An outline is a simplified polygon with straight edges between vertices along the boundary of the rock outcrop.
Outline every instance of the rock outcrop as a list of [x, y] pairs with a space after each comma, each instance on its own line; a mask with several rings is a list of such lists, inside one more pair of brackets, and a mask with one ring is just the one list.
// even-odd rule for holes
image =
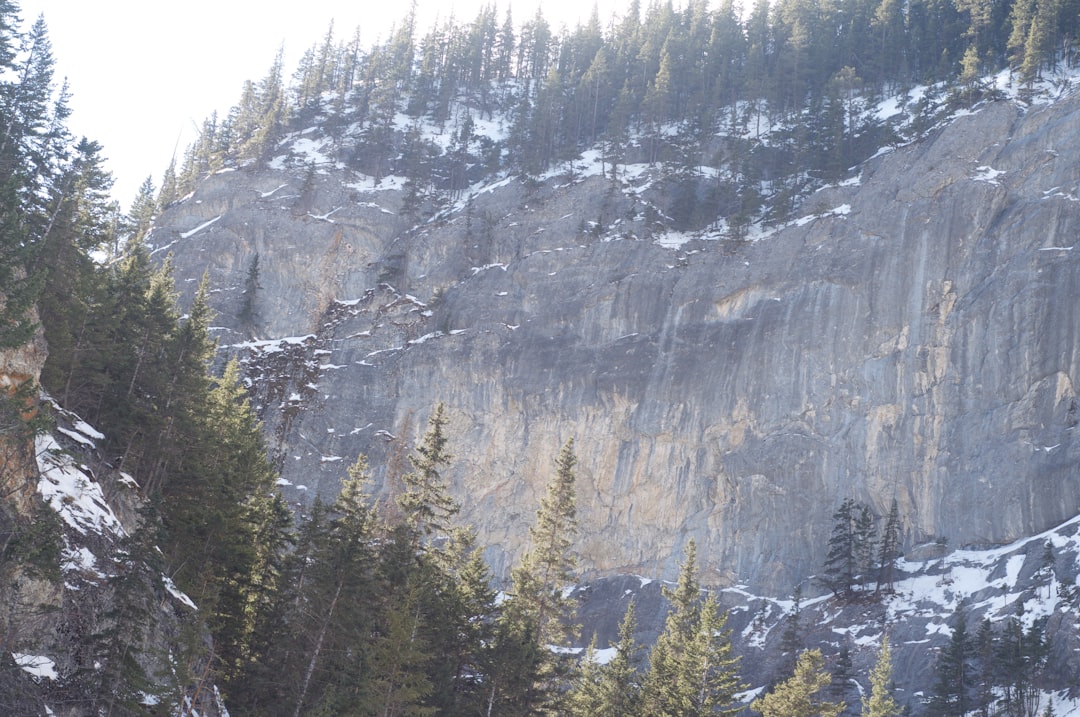
[[[36, 411], [36, 396], [33, 390], [37, 385], [47, 354], [43, 332], [39, 328], [30, 341], [19, 347], [0, 350], [0, 497], [7, 500], [16, 515], [26, 519], [31, 514], [37, 485], [37, 472], [32, 435], [25, 429], [24, 420], [30, 418]], [[0, 294], [0, 307], [4, 299]]]
[[[455, 462], [447, 474], [497, 571], [505, 574], [520, 552], [561, 443], [574, 436], [579, 456], [580, 555], [588, 575], [634, 573], [671, 578], [686, 540], [696, 538], [707, 584], [747, 586], [780, 595], [820, 570], [836, 505], [851, 496], [884, 515], [897, 499], [907, 547], [945, 535], [950, 546], [1003, 543], [1046, 530], [1080, 512], [1077, 384], [1080, 379], [1080, 319], [1073, 305], [1080, 288], [1080, 96], [1037, 109], [1002, 101], [983, 106], [918, 141], [867, 161], [856, 180], [822, 190], [804, 203], [799, 219], [746, 241], [686, 239], [662, 233], [664, 187], [658, 173], [493, 182], [418, 227], [402, 214], [400, 189], [370, 187], [332, 164], [305, 183], [305, 170], [286, 161], [213, 176], [165, 213], [152, 235], [159, 257], [172, 252], [178, 285], [188, 295], [208, 270], [222, 351], [245, 356], [291, 499], [332, 493], [356, 453], [367, 452], [387, 491], [435, 402], [446, 403]], [[242, 322], [245, 279], [258, 256], [258, 288]]]

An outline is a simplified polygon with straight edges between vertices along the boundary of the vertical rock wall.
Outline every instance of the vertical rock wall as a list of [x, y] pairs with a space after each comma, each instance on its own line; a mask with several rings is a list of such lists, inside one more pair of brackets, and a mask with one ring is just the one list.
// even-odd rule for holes
[[[861, 168], [860, 183], [826, 189], [804, 203], [801, 218], [751, 243], [692, 242], [674, 250], [652, 242], [639, 223], [599, 238], [583, 229], [586, 220], [631, 216], [642, 189], [596, 176], [567, 186], [553, 180], [534, 191], [511, 179], [489, 187], [437, 220], [414, 229], [396, 213], [401, 194], [392, 190], [361, 192], [336, 172], [321, 176], [310, 210], [301, 217], [287, 203], [301, 170], [245, 171], [213, 177], [165, 216], [153, 237], [174, 254], [179, 286], [187, 287], [209, 267], [224, 345], [245, 354], [236, 317], [244, 270], [258, 251], [261, 271], [258, 337], [312, 336], [303, 359], [314, 372], [288, 393], [260, 402], [272, 426], [291, 410], [277, 447], [290, 498], [332, 492], [358, 451], [368, 453], [374, 466], [393, 466], [416, 440], [435, 401], [447, 403], [455, 463], [448, 475], [500, 573], [519, 555], [560, 444], [573, 435], [579, 454], [580, 549], [586, 571], [671, 576], [687, 538], [697, 539], [707, 581], [784, 592], [820, 569], [835, 507], [847, 496], [867, 503], [881, 516], [898, 500], [907, 546], [945, 536], [951, 545], [1003, 542], [1046, 529], [1080, 511], [1076, 386], [1080, 378], [1080, 315], [1072, 309], [1080, 286], [1080, 255], [1072, 250], [1080, 231], [1080, 104], [1075, 97], [1035, 110], [1000, 102], [956, 120], [927, 139], [876, 158]], [[274, 352], [264, 343], [253, 353], [253, 371], [262, 376]], [[378, 474], [392, 491], [393, 467]]]

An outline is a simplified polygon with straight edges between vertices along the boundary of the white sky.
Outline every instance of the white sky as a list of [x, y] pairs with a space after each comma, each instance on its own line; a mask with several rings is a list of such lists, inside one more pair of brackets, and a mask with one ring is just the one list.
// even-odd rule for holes
[[[284, 42], [286, 71], [290, 77], [301, 54], [324, 36], [331, 19], [335, 24], [335, 38], [348, 40], [358, 26], [365, 45], [387, 36], [390, 27], [406, 13], [408, 2], [381, 2], [377, 0], [303, 0], [285, 3], [263, 0], [185, 0], [181, 2], [156, 2], [144, 0], [18, 0], [25, 30], [43, 12], [56, 57], [56, 84], [67, 78], [72, 92], [70, 130], [100, 142], [116, 182], [113, 193], [126, 210], [141, 182], [151, 174], [156, 187], [176, 147], [177, 159], [194, 136], [194, 128], [215, 110], [223, 114], [238, 101], [244, 80], [261, 80]], [[453, 13], [457, 19], [467, 23], [488, 0], [416, 0], [421, 27]], [[592, 13], [593, 0], [542, 0], [544, 15], [556, 30], [564, 23], [572, 26]], [[495, 0], [500, 23], [511, 6], [516, 27], [534, 15], [539, 0]], [[602, 22], [621, 12], [628, 0], [596, 0]]]

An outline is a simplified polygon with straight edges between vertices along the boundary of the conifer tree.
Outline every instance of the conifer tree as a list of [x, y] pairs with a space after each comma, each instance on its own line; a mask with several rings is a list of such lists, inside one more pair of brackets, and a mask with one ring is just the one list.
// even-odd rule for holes
[[831, 683], [831, 676], [824, 668], [824, 659], [819, 649], [803, 651], [797, 659], [793, 675], [775, 687], [772, 691], [754, 700], [749, 709], [760, 713], [765, 717], [835, 717], [845, 710], [845, 704], [828, 702], [818, 699], [817, 694]]
[[887, 634], [883, 636], [876, 663], [870, 675], [871, 690], [869, 695], [863, 695], [861, 717], [900, 717], [903, 711], [894, 698], [891, 690], [892, 670], [892, 664], [891, 651]]
[[50, 114], [54, 61], [49, 37], [43, 18], [39, 18], [25, 36], [16, 31], [19, 23], [16, 5], [6, 4], [0, 7], [0, 20], [7, 31], [0, 38], [0, 69], [4, 76], [0, 81], [0, 349], [20, 346], [30, 340], [37, 326], [31, 312], [43, 286], [44, 276], [33, 271], [33, 264], [42, 248], [48, 216], [41, 200], [50, 196], [50, 184], [57, 180], [56, 169], [63, 161], [65, 132], [66, 97], [62, 96]]
[[595, 711], [591, 712], [579, 712], [579, 714], [593, 714], [599, 717], [617, 717], [637, 714], [640, 706], [640, 685], [638, 679], [638, 657], [641, 647], [635, 640], [634, 635], [637, 626], [634, 603], [630, 603], [620, 624], [615, 656], [605, 665], [599, 667], [596, 693], [598, 698]]
[[378, 558], [373, 541], [376, 531], [376, 523], [367, 489], [369, 481], [366, 458], [360, 456], [351, 468], [339, 494], [329, 511], [330, 519], [323, 525], [313, 524], [305, 536], [302, 530], [298, 549], [310, 555], [309, 564], [296, 566], [304, 573], [300, 594], [295, 603], [295, 641], [285, 659], [285, 669], [296, 676], [288, 697], [289, 713], [296, 717], [320, 706], [324, 699], [334, 702], [343, 697], [335, 687], [342, 678], [352, 681], [349, 696], [358, 697], [366, 686], [360, 682], [362, 653], [354, 647], [366, 644], [375, 620], [372, 610], [378, 599], [376, 574]]
[[853, 594], [858, 568], [857, 544], [854, 524], [857, 507], [853, 498], [846, 498], [833, 515], [833, 529], [828, 545], [828, 552], [825, 562], [825, 581], [838, 597], [849, 598]]
[[595, 634], [586, 649], [565, 702], [565, 708], [568, 715], [598, 715], [603, 714], [603, 701], [601, 695], [600, 683], [602, 672], [602, 666], [597, 662], [596, 651], [596, 639]]
[[401, 477], [406, 489], [398, 498], [398, 504], [405, 516], [407, 524], [414, 531], [417, 540], [426, 540], [435, 535], [448, 535], [450, 527], [450, 520], [460, 511], [460, 505], [451, 497], [441, 472], [450, 462], [452, 457], [447, 450], [445, 429], [449, 420], [444, 404], [438, 403], [429, 418], [428, 427], [415, 454], [408, 457], [414, 469]]
[[883, 589], [888, 593], [892, 593], [894, 589], [896, 559], [901, 556], [900, 545], [900, 525], [898, 505], [895, 497], [891, 503], [879, 547], [878, 556], [878, 577], [877, 588], [879, 592]]
[[696, 545], [690, 540], [675, 590], [664, 592], [671, 605], [664, 630], [651, 651], [649, 668], [643, 680], [642, 705], [645, 713], [659, 717], [676, 717], [736, 713], [742, 706], [734, 706], [735, 694], [743, 688], [738, 679], [738, 657], [734, 654], [726, 624], [726, 616], [712, 597], [702, 601], [696, 573]]
[[803, 627], [801, 623], [801, 609], [802, 593], [801, 586], [796, 586], [793, 593], [792, 606], [784, 620], [784, 629], [781, 635], [780, 648], [781, 660], [779, 666], [779, 673], [784, 674], [793, 672], [798, 656], [805, 646], [804, 642]]
[[504, 605], [496, 630], [495, 658], [497, 669], [492, 683], [491, 706], [498, 705], [497, 714], [526, 715], [554, 709], [564, 693], [566, 676], [570, 668], [569, 660], [552, 652], [552, 648], [568, 647], [577, 627], [572, 622], [572, 604], [564, 589], [572, 582], [577, 560], [570, 550], [577, 531], [575, 484], [576, 457], [571, 439], [564, 444], [556, 461], [556, 475], [549, 485], [530, 531], [531, 549], [513, 571], [511, 595]]
[[240, 308], [237, 315], [241, 325], [246, 327], [250, 336], [254, 337], [257, 314], [255, 308], [258, 290], [262, 288], [259, 283], [259, 253], [256, 252], [249, 266], [245, 279], [244, 288], [241, 294]]
[[966, 617], [959, 607], [954, 616], [954, 624], [949, 644], [939, 654], [935, 670], [937, 679], [928, 701], [928, 712], [935, 717], [962, 717], [970, 708], [970, 691], [972, 683], [972, 672], [970, 668], [971, 647], [966, 628]]
[[989, 717], [992, 706], [996, 699], [994, 692], [997, 687], [995, 674], [997, 665], [995, 660], [996, 638], [990, 619], [986, 617], [980, 624], [975, 637], [974, 650], [977, 666], [973, 706], [982, 717]]

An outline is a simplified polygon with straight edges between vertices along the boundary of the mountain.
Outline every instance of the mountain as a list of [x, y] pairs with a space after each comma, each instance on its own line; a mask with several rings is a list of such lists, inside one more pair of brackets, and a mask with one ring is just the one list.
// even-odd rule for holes
[[[62, 97], [50, 112], [45, 25], [0, 40], [0, 64], [28, 69], [0, 76], [0, 102], [13, 141], [0, 144], [0, 412], [0, 592], [3, 596], [0, 709], [28, 712], [144, 714], [167, 710], [246, 714], [597, 714], [601, 692], [625, 698], [607, 714], [709, 714], [718, 706], [762, 712], [801, 682], [787, 677], [819, 662], [831, 713], [857, 711], [860, 694], [891, 692], [901, 709], [931, 716], [1076, 714], [1080, 488], [1076, 474], [1076, 206], [1077, 82], [1054, 37], [1069, 38], [1076, 19], [1049, 1], [997, 8], [961, 4], [820, 6], [793, 0], [737, 18], [732, 5], [635, 8], [603, 34], [597, 18], [554, 39], [542, 18], [499, 29], [489, 8], [471, 26], [447, 24], [417, 39], [411, 20], [372, 51], [327, 40], [307, 54], [287, 87], [280, 58], [224, 119], [209, 118], [179, 171], [170, 166], [157, 198], [148, 179], [127, 217], [107, 202], [99, 145], [67, 134]], [[872, 670], [893, 644], [891, 679]]]
[[[1071, 94], [1043, 107], [998, 100], [959, 114], [918, 141], [886, 151], [856, 168], [850, 179], [809, 196], [790, 221], [735, 241], [719, 231], [677, 232], [669, 228], [676, 181], [664, 165], [626, 164], [613, 179], [592, 156], [533, 180], [501, 175], [480, 181], [431, 220], [417, 224], [402, 214], [401, 180], [373, 183], [334, 160], [335, 142], [316, 123], [288, 137], [267, 167], [214, 174], [162, 216], [151, 235], [155, 253], [171, 255], [179, 286], [188, 296], [206, 271], [221, 351], [243, 359], [278, 460], [286, 496], [297, 501], [334, 493], [344, 464], [367, 453], [385, 492], [394, 491], [394, 457], [414, 443], [434, 403], [446, 402], [454, 461], [448, 476], [498, 573], [521, 554], [524, 532], [561, 442], [573, 436], [580, 455], [581, 557], [590, 576], [631, 572], [670, 578], [686, 539], [696, 538], [709, 582], [783, 594], [821, 568], [836, 506], [852, 497], [883, 518], [895, 498], [907, 547], [945, 536], [953, 547], [1005, 543], [1046, 530], [1078, 513], [1076, 422], [1077, 330], [1070, 306], [1079, 270], [1071, 247], [1078, 215], [1071, 158], [1079, 102]], [[242, 325], [246, 277], [257, 257], [252, 326]]]

